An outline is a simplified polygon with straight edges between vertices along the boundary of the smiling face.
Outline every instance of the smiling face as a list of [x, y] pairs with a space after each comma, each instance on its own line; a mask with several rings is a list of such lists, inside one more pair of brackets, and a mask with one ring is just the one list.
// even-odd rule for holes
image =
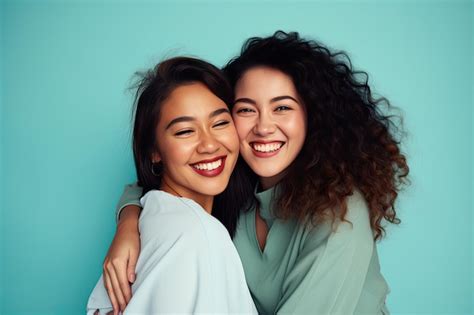
[[289, 76], [278, 70], [267, 67], [259, 66], [247, 70], [238, 81], [235, 88], [235, 104], [232, 111], [234, 121], [240, 141], [240, 153], [249, 166], [260, 178], [261, 185], [265, 189], [273, 186], [282, 179], [287, 169], [295, 159], [303, 147], [306, 134], [306, 115], [304, 106], [297, 93], [294, 84]]
[[237, 134], [228, 109], [225, 103], [211, 92], [206, 86], [199, 82], [180, 86], [175, 89], [161, 106], [160, 117], [156, 130], [157, 150], [152, 159], [154, 163], [162, 161], [163, 167], [162, 189], [166, 191], [192, 199], [199, 203], [207, 210], [209, 205], [206, 200], [224, 190], [228, 183], [232, 171], [237, 160], [239, 147]]

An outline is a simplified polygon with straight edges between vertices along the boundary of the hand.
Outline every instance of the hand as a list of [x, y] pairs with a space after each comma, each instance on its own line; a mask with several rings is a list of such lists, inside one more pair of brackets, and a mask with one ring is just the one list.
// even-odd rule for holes
[[113, 314], [118, 315], [119, 311], [124, 311], [131, 298], [131, 284], [136, 280], [135, 269], [140, 249], [140, 240], [138, 228], [138, 220], [140, 208], [136, 206], [128, 206], [122, 210], [121, 218], [118, 224], [116, 233], [103, 264], [103, 268], [104, 284], [107, 291], [113, 307]]

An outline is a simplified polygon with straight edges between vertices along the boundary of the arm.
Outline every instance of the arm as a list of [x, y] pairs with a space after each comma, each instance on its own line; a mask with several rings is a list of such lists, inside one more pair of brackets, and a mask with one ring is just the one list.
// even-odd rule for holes
[[117, 205], [116, 214], [116, 219], [119, 224], [122, 213], [125, 211], [123, 210], [129, 209], [128, 206], [135, 206], [141, 208], [140, 201], [142, 194], [142, 187], [138, 186], [138, 183], [132, 183], [134, 184], [129, 184], [125, 186], [124, 190]]
[[283, 284], [283, 293], [277, 309], [277, 313], [346, 314], [353, 314], [358, 303], [375, 246], [369, 220], [368, 209], [363, 197], [356, 191], [348, 200], [348, 208], [346, 219], [352, 223], [340, 222], [333, 231], [330, 224], [319, 226], [309, 232], [301, 250], [293, 267], [288, 274]]
[[114, 310], [114, 314], [118, 314], [119, 310], [124, 310], [131, 298], [131, 292], [130, 283], [134, 282], [136, 277], [135, 273], [135, 269], [140, 249], [140, 238], [138, 228], [138, 221], [141, 210], [139, 200], [142, 194], [142, 188], [134, 184], [126, 186], [117, 207], [117, 230], [104, 262], [103, 267], [103, 276], [104, 284], [108, 294]]

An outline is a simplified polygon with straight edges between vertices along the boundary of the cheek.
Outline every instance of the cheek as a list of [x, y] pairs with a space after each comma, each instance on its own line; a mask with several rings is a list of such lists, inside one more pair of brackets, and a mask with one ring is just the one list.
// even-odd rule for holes
[[234, 122], [235, 126], [238, 136], [239, 140], [242, 141], [246, 138], [248, 134], [253, 127], [253, 126], [252, 122], [248, 119], [243, 118], [234, 116]]
[[191, 153], [193, 149], [191, 144], [186, 142], [185, 140], [178, 141], [174, 140], [175, 141], [163, 141], [163, 145], [159, 148], [162, 153], [162, 158], [165, 164], [169, 165], [169, 167], [173, 167], [173, 165], [182, 164], [188, 160]]
[[299, 143], [303, 143], [306, 136], [306, 117], [303, 113], [299, 113], [295, 115], [292, 118], [285, 121], [285, 128], [290, 136]]
[[236, 128], [232, 125], [230, 129], [229, 127], [222, 135], [221, 138], [221, 142], [231, 151], [238, 152], [239, 146], [239, 139]]

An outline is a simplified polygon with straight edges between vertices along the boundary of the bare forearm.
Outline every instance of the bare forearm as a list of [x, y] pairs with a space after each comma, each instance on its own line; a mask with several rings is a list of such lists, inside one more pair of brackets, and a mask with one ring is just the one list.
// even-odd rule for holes
[[137, 225], [141, 210], [141, 207], [134, 205], [127, 205], [121, 212], [119, 218], [118, 225]]

